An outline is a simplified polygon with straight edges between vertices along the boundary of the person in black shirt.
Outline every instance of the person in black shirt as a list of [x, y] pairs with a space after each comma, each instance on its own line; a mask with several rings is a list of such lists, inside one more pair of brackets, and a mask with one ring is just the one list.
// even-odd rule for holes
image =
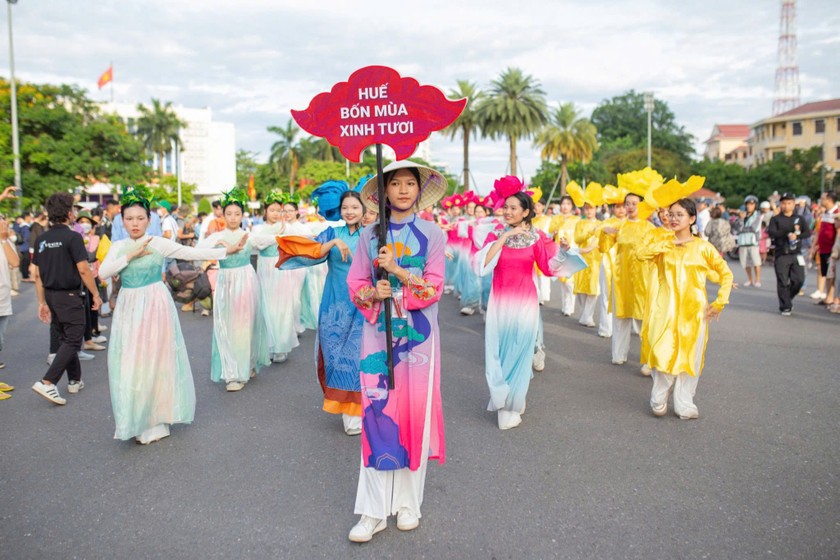
[[791, 193], [786, 193], [781, 196], [780, 203], [780, 213], [772, 217], [767, 228], [767, 234], [773, 240], [775, 248], [775, 269], [777, 280], [777, 291], [780, 311], [783, 316], [790, 316], [792, 311], [792, 300], [800, 292], [805, 280], [805, 263], [801, 251], [802, 241], [809, 238], [810, 232], [808, 222], [804, 217], [794, 213], [795, 197]]
[[41, 321], [53, 324], [58, 332], [60, 345], [50, 366], [42, 380], [35, 383], [32, 388], [40, 395], [55, 404], [63, 405], [67, 402], [58, 392], [56, 385], [66, 369], [69, 378], [68, 392], [76, 393], [84, 387], [81, 377], [81, 367], [77, 353], [80, 349], [84, 338], [87, 297], [86, 288], [93, 296], [92, 308], [97, 311], [101, 302], [88, 262], [88, 256], [82, 237], [68, 227], [75, 209], [72, 194], [60, 192], [49, 197], [46, 202], [48, 217], [53, 226], [38, 237], [38, 245], [35, 249], [33, 261], [39, 305], [38, 314]]

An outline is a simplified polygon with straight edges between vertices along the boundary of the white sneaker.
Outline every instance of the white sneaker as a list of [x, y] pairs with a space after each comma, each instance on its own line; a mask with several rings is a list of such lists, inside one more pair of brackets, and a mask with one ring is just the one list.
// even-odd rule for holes
[[657, 417], [661, 417], [667, 414], [668, 409], [667, 402], [667, 400], [664, 404], [659, 407], [651, 407], [653, 415]]
[[277, 363], [282, 363], [287, 361], [288, 357], [288, 353], [274, 353], [272, 356], [272, 362]]
[[226, 390], [229, 392], [234, 392], [239, 391], [243, 388], [245, 384], [241, 382], [233, 381], [226, 383]]
[[545, 350], [539, 349], [534, 353], [532, 366], [535, 371], [540, 372], [544, 371], [545, 365]]
[[96, 357], [93, 355], [83, 351], [79, 351], [78, 353], [78, 357], [80, 361], [89, 361], [94, 359]]
[[97, 332], [104, 332], [108, 330], [108, 327], [105, 325], [100, 325], [102, 326], [98, 326]]
[[818, 290], [816, 290], [809, 296], [811, 299], [816, 300], [824, 299], [826, 295]]
[[464, 307], [459, 310], [462, 315], [469, 316], [473, 315], [475, 313], [475, 309], [471, 307]]
[[626, 359], [622, 359], [624, 360], [612, 360], [612, 364], [617, 365], [624, 365], [622, 364], [626, 363]]
[[761, 288], [761, 286], [762, 286], [760, 282], [756, 282], [752, 285], [757, 288]]
[[107, 342], [107, 338], [103, 335], [99, 335], [99, 336], [94, 337], [90, 340], [95, 343], [100, 344]]
[[748, 287], [752, 286], [752, 282], [748, 280], [744, 283], [744, 287]]
[[699, 417], [699, 411], [696, 409], [694, 410], [684, 414], [680, 414], [679, 417], [680, 419], [685, 420], [698, 419]]
[[75, 382], [71, 381], [68, 385], [67, 389], [69, 394], [77, 394], [85, 386], [83, 381], [81, 380]]
[[400, 508], [397, 515], [397, 528], [402, 531], [410, 531], [416, 529], [419, 525], [419, 518], [406, 508]]
[[49, 353], [47, 359], [47, 364], [50, 365], [52, 364], [56, 355], [55, 353]]
[[44, 398], [57, 405], [65, 405], [67, 400], [61, 397], [56, 386], [44, 384], [42, 381], [38, 381], [31, 387], [34, 391]]
[[349, 534], [349, 541], [360, 543], [368, 542], [372, 539], [373, 535], [386, 529], [388, 522], [384, 519], [378, 519], [362, 515], [359, 521], [351, 530]]
[[652, 370], [648, 364], [644, 364], [641, 368], [641, 374], [644, 376], [651, 376]]

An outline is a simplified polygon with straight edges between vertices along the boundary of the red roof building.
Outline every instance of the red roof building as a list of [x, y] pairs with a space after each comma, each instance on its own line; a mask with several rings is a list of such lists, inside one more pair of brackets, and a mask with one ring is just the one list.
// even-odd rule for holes
[[840, 98], [807, 103], [781, 114], [759, 121], [751, 126], [751, 134], [748, 141], [749, 151], [746, 167], [758, 165], [789, 154], [795, 149], [806, 150], [819, 145], [823, 148], [823, 159], [827, 173], [832, 174], [840, 168]]
[[727, 157], [732, 151], [746, 143], [750, 133], [750, 127], [746, 124], [715, 124], [709, 139], [705, 141], [706, 147], [704, 153], [704, 157], [712, 161], [728, 161]]

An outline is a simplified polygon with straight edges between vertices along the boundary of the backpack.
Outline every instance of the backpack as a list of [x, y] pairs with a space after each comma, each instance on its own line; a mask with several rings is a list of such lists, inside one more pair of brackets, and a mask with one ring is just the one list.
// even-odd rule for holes
[[193, 293], [196, 299], [204, 299], [210, 297], [212, 294], [212, 290], [208, 275], [207, 275], [206, 271], [202, 271], [198, 277], [195, 280], [193, 284]]

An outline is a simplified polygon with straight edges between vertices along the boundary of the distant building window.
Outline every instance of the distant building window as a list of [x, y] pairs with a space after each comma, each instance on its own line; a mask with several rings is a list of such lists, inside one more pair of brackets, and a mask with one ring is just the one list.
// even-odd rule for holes
[[825, 120], [823, 119], [819, 119], [815, 120], [815, 133], [819, 134], [821, 133], [825, 133]]
[[784, 158], [786, 154], [782, 151], [777, 151], [772, 154], [772, 159], [775, 160], [780, 160]]
[[800, 122], [794, 122], [792, 125], [793, 135], [796, 136], [802, 135], [802, 123]]
[[840, 118], [839, 116], [836, 120], [837, 126], [837, 131], [840, 132]]
[[840, 146], [838, 146], [834, 149], [836, 150], [835, 157], [836, 160], [840, 160]]

